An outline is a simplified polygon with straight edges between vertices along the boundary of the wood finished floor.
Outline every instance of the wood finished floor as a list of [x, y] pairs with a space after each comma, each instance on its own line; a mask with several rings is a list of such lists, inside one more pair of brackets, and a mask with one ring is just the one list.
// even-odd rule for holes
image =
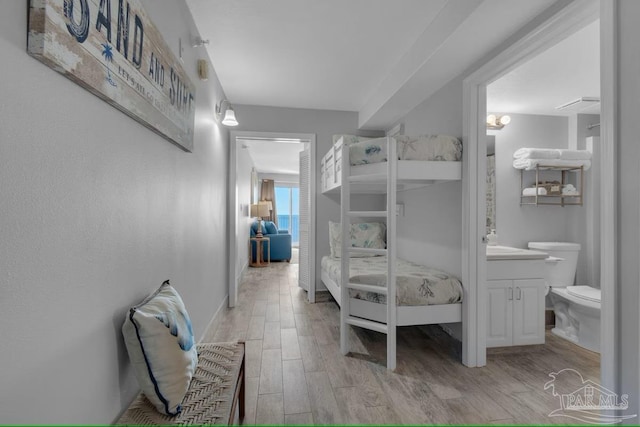
[[[306, 293], [297, 287], [297, 264], [273, 263], [267, 268], [248, 270], [240, 287], [237, 307], [224, 311], [217, 330], [206, 338], [211, 341], [229, 341], [241, 339], [246, 341], [247, 379], [245, 424], [440, 424], [457, 423], [530, 424], [560, 424], [577, 422], [565, 417], [548, 417], [549, 413], [559, 408], [559, 399], [543, 388], [550, 374], [569, 367], [579, 371], [584, 378], [599, 382], [599, 355], [582, 349], [548, 333], [546, 345], [493, 349], [489, 350], [487, 366], [480, 368], [467, 368], [460, 363], [460, 345], [436, 326], [404, 327], [398, 330], [397, 370], [389, 373], [385, 368], [386, 336], [376, 332], [351, 329], [352, 354], [347, 358], [339, 352], [339, 308], [328, 293], [320, 293], [316, 304], [306, 303]], [[580, 382], [573, 378], [561, 385], [570, 391], [580, 388]]]

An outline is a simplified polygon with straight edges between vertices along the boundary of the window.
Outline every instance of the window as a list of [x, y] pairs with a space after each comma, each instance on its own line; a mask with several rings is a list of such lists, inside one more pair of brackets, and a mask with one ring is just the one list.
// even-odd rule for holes
[[278, 220], [278, 229], [287, 229], [292, 236], [292, 246], [299, 246], [299, 186], [286, 186], [282, 184], [275, 184], [276, 208]]

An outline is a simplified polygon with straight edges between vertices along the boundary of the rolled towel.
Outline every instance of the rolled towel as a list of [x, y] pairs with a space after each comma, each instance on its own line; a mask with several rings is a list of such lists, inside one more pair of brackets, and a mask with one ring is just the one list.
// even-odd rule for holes
[[577, 195], [579, 194], [577, 189], [576, 188], [576, 187], [571, 184], [566, 184], [562, 189], [562, 195]]
[[[536, 196], [536, 188], [526, 188], [524, 189], [523, 190], [523, 196]], [[539, 196], [543, 196], [547, 195], [547, 191], [544, 187], [541, 187], [537, 188], [537, 195]]]
[[577, 150], [561, 149], [557, 151], [559, 152], [559, 159], [566, 160], [590, 160], [592, 157], [592, 152], [585, 150]]
[[560, 156], [559, 150], [555, 149], [537, 148], [519, 148], [513, 155], [514, 159], [558, 159]]

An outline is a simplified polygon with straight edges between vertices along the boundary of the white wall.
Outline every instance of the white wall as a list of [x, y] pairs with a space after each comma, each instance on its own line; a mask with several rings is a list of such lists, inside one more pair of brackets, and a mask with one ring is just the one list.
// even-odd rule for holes
[[[495, 136], [496, 178], [496, 229], [499, 244], [516, 247], [526, 248], [529, 241], [570, 241], [568, 226], [576, 215], [581, 215], [585, 207], [575, 206], [534, 206], [530, 205], [520, 206], [520, 178], [521, 172], [513, 167], [513, 152], [522, 147], [549, 148], [568, 148], [568, 119], [564, 117], [515, 114], [510, 114], [513, 121], [502, 129], [487, 132]], [[525, 172], [525, 185], [535, 182], [535, 172]], [[547, 173], [541, 179], [550, 180], [561, 180], [559, 173]]]
[[332, 134], [356, 134], [364, 136], [379, 136], [383, 133], [357, 131], [357, 112], [297, 109], [263, 106], [233, 105], [240, 124], [236, 130], [243, 131], [294, 133], [311, 133], [316, 135], [316, 147], [310, 147], [316, 151], [316, 204], [317, 208], [316, 221], [317, 225], [316, 232], [316, 280], [317, 286], [321, 289], [321, 282], [320, 278], [321, 270], [320, 261], [322, 256], [329, 254], [328, 220], [339, 221], [340, 216], [339, 203], [339, 198], [331, 198], [321, 194], [320, 183], [320, 161], [332, 145]]
[[569, 118], [569, 148], [593, 151], [592, 167], [584, 175], [584, 182], [585, 188], [584, 192], [583, 207], [578, 213], [567, 225], [569, 232], [569, 240], [581, 244], [582, 248], [580, 253], [576, 275], [576, 284], [584, 284], [595, 287], [600, 287], [600, 207], [601, 203], [600, 184], [600, 170], [601, 154], [599, 144], [595, 144], [591, 147], [587, 147], [587, 137], [600, 136], [600, 127], [595, 127], [589, 130], [587, 125], [600, 122], [600, 116], [591, 114], [577, 114]]
[[[520, 171], [512, 168], [513, 152], [522, 147], [586, 149], [586, 136], [598, 133], [597, 129], [589, 131], [586, 127], [588, 123], [599, 122], [598, 115], [578, 115], [570, 118], [553, 116], [511, 114], [512, 122], [501, 130], [488, 131], [495, 137], [497, 195], [496, 200], [496, 221], [499, 244], [525, 248], [530, 241], [565, 241], [579, 243], [581, 247], [576, 276], [576, 283], [599, 287], [599, 262], [599, 215], [600, 197], [597, 179], [599, 172], [599, 154], [597, 149], [590, 169], [584, 172], [584, 191], [583, 206], [520, 206]], [[545, 172], [541, 179], [560, 180], [560, 174]], [[533, 183], [535, 179], [535, 172], [525, 172], [525, 184]]]
[[[461, 225], [462, 221], [462, 186], [461, 181], [436, 184], [425, 188], [398, 193], [398, 203], [405, 204], [405, 216], [398, 219], [398, 256], [411, 261], [442, 269], [459, 276], [461, 275], [462, 243]], [[456, 78], [407, 115], [403, 120], [406, 135], [433, 134], [446, 134], [462, 139], [462, 79]]]
[[[185, 67], [197, 89], [195, 152], [186, 153], [66, 78], [26, 54], [27, 1], [8, 1], [0, 3], [0, 99], [0, 197], [2, 209], [0, 228], [0, 322], [2, 326], [0, 401], [1, 423], [107, 424], [113, 422], [139, 391], [120, 333], [128, 307], [137, 303], [169, 277], [182, 295], [192, 317], [196, 338], [200, 337], [227, 295], [226, 208], [228, 132], [217, 127], [212, 120], [215, 102], [222, 94], [214, 72], [206, 83], [197, 80], [195, 64], [205, 51], [185, 49]], [[147, 0], [143, 4], [172, 49], [177, 49], [178, 36], [185, 40], [194, 35], [192, 18], [183, 1]]]
[[250, 234], [250, 227], [253, 220], [250, 215], [250, 208], [252, 192], [251, 181], [251, 174], [254, 164], [248, 150], [242, 149], [236, 150], [236, 185], [238, 210], [237, 223], [236, 248], [237, 254], [235, 270], [236, 276], [238, 283], [243, 272], [248, 266], [249, 261], [248, 248], [248, 237]]
[[[617, 330], [620, 337], [618, 351], [619, 392], [629, 394], [629, 408], [625, 414], [640, 414], [640, 339], [639, 316], [640, 286], [640, 192], [638, 186], [640, 179], [640, 146], [637, 139], [640, 134], [640, 121], [637, 116], [640, 109], [640, 88], [638, 84], [638, 72], [640, 65], [637, 43], [640, 33], [638, 22], [640, 18], [640, 2], [633, 0], [620, 0], [616, 27], [619, 35], [618, 64], [619, 72], [617, 128], [619, 132], [617, 140], [618, 180], [617, 202], [618, 216], [617, 249], [618, 297]], [[633, 418], [629, 423], [639, 423], [638, 418]]]

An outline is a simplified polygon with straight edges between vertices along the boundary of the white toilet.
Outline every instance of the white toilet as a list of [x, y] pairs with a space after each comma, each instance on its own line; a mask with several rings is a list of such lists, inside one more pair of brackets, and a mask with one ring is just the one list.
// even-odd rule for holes
[[579, 244], [562, 242], [529, 242], [528, 248], [544, 252], [550, 256], [546, 259], [546, 280], [551, 289], [550, 295], [557, 323], [551, 332], [591, 351], [600, 352], [600, 326], [601, 290], [588, 286], [576, 286], [574, 283], [577, 266], [578, 255], [581, 248]]

